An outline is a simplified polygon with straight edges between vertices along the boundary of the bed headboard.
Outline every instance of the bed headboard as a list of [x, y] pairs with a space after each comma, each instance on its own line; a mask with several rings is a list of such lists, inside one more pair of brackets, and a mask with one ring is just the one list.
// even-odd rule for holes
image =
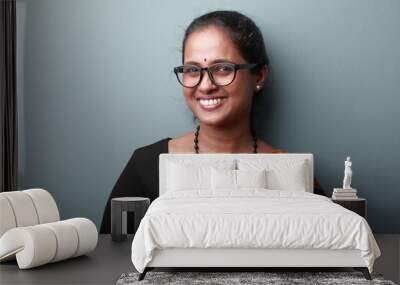
[[313, 154], [309, 153], [301, 153], [267, 154], [254, 154], [244, 153], [232, 154], [228, 153], [193, 154], [164, 153], [159, 155], [159, 195], [160, 195], [166, 192], [166, 171], [167, 165], [169, 161], [196, 160], [207, 160], [211, 161], [218, 160], [229, 160], [252, 159], [259, 159], [274, 160], [279, 159], [298, 160], [302, 160], [306, 161], [309, 171], [308, 188], [305, 190], [308, 192], [313, 193], [313, 183], [314, 179], [313, 168]]

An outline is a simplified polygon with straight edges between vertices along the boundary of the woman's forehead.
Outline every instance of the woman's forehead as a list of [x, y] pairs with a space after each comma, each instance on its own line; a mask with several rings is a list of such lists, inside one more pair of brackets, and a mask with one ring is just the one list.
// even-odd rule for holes
[[213, 27], [209, 27], [192, 33], [187, 39], [185, 45], [185, 62], [195, 62], [200, 64], [211, 63], [217, 60], [225, 59], [225, 60], [234, 62], [243, 61], [243, 60], [239, 52], [227, 33], [219, 28]]

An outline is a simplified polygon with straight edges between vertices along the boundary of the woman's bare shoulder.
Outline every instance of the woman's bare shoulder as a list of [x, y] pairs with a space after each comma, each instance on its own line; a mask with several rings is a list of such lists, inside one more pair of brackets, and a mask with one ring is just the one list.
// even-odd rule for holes
[[288, 151], [287, 150], [279, 149], [273, 147], [264, 141], [260, 139], [259, 138], [257, 142], [258, 146], [258, 153], [288, 153]]
[[194, 153], [193, 148], [193, 142], [194, 136], [193, 132], [189, 132], [184, 134], [183, 135], [176, 138], [172, 138], [168, 143], [168, 147], [169, 153]]

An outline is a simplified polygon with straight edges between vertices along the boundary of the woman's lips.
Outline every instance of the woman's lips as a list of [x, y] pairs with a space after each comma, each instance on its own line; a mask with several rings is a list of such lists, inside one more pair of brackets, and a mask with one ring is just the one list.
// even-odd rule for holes
[[219, 108], [224, 104], [227, 99], [226, 97], [220, 97], [222, 98], [208, 99], [197, 99], [201, 108], [207, 111], [212, 111]]

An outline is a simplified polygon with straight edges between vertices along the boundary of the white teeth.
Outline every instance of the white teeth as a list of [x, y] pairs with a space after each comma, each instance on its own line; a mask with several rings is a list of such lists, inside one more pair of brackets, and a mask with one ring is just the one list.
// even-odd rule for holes
[[206, 106], [212, 106], [216, 105], [220, 103], [222, 99], [220, 98], [216, 99], [200, 99], [199, 101], [201, 105]]

